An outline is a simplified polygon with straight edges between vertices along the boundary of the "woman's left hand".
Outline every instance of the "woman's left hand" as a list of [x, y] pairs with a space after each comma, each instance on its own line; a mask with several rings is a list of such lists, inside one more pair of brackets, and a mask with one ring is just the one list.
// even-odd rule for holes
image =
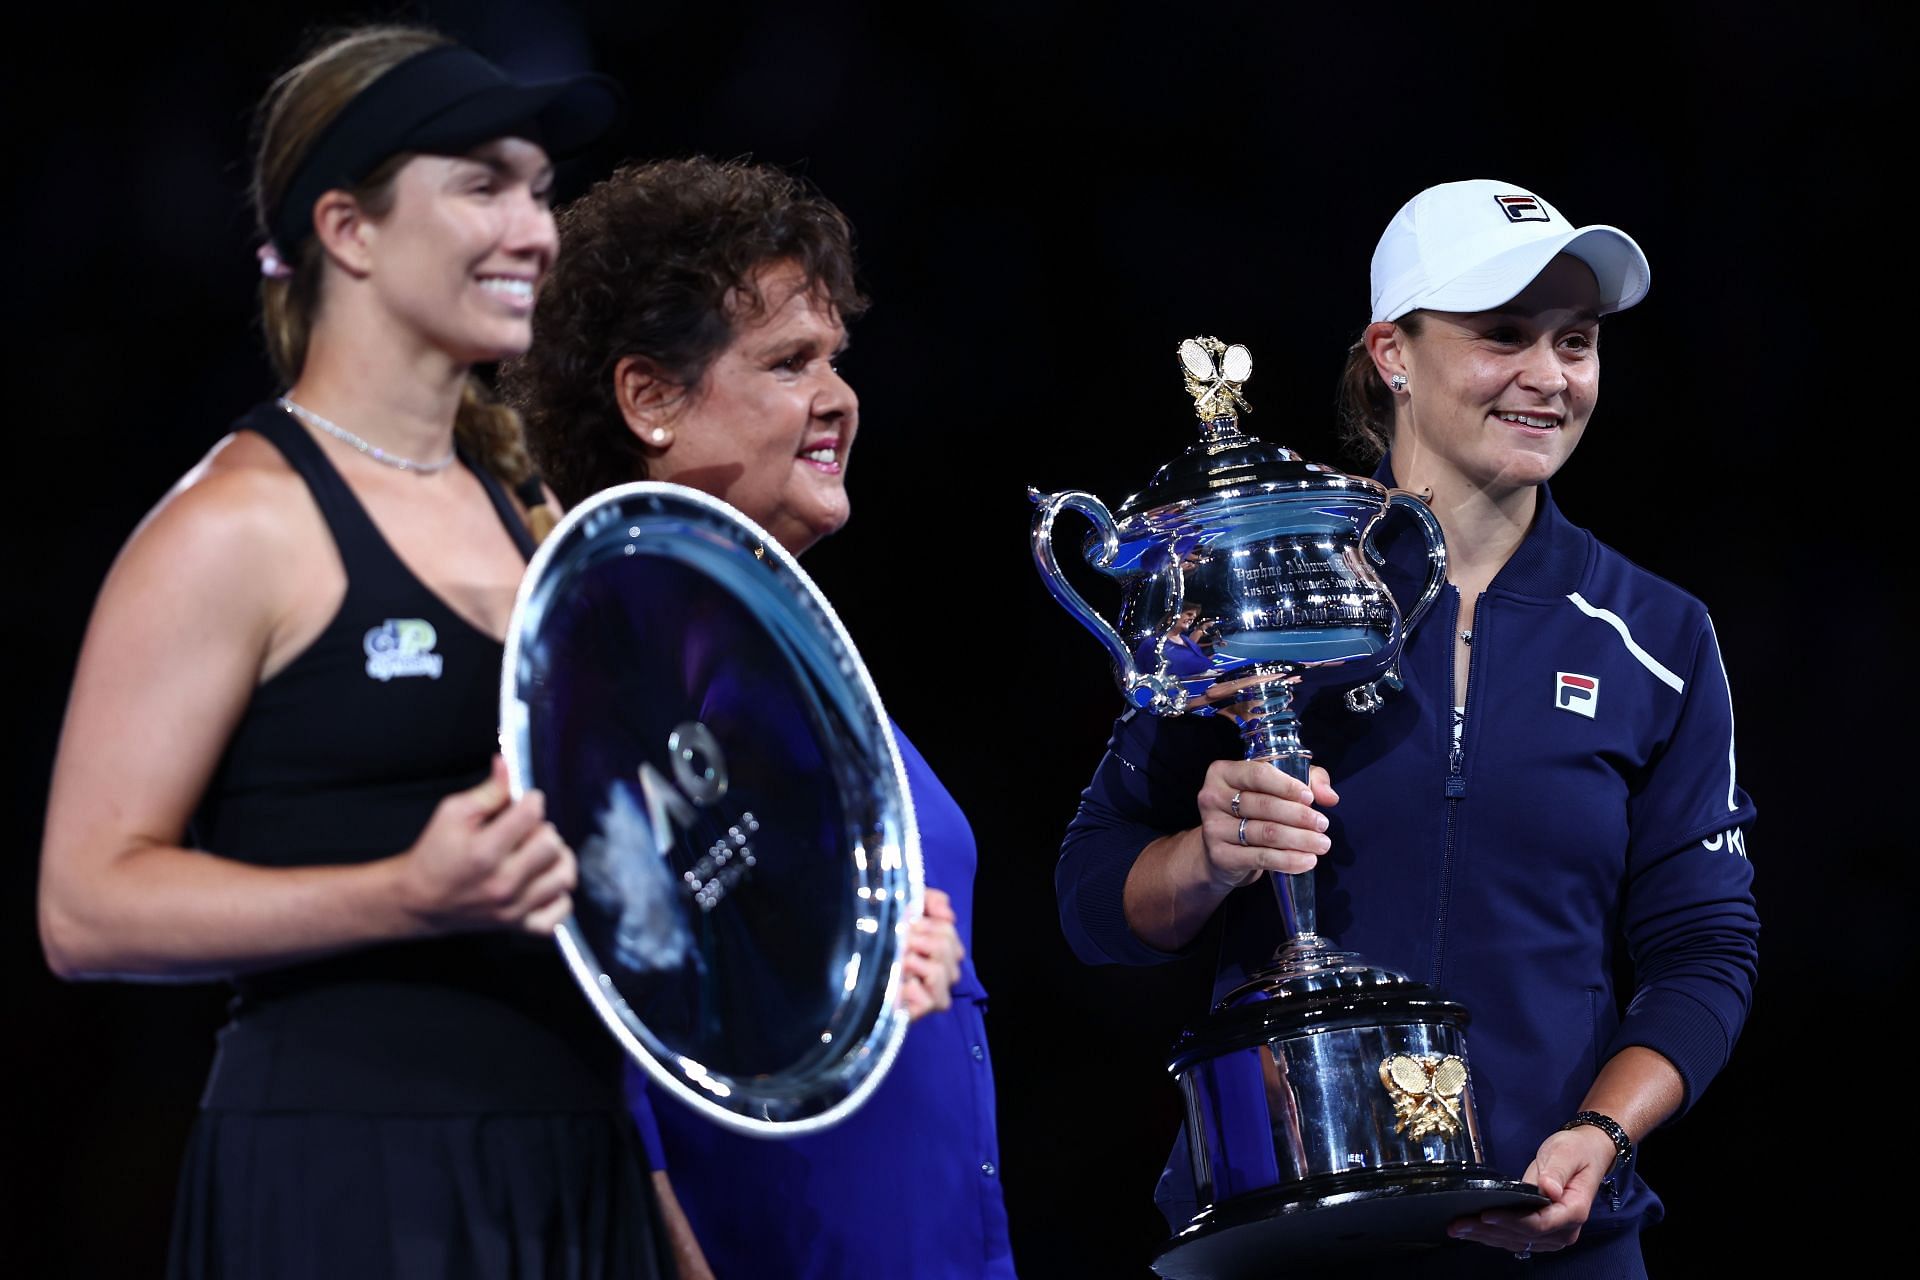
[[925, 892], [923, 915], [909, 926], [904, 964], [905, 980], [901, 999], [912, 1022], [929, 1013], [951, 1008], [951, 988], [959, 978], [959, 966], [964, 954], [949, 896], [939, 889], [929, 888]]
[[1522, 1178], [1539, 1189], [1552, 1202], [1535, 1211], [1491, 1210], [1474, 1217], [1458, 1219], [1449, 1226], [1449, 1235], [1500, 1249], [1522, 1257], [1564, 1249], [1576, 1241], [1590, 1213], [1593, 1200], [1617, 1155], [1612, 1140], [1599, 1128], [1584, 1125], [1554, 1133], [1543, 1143]]

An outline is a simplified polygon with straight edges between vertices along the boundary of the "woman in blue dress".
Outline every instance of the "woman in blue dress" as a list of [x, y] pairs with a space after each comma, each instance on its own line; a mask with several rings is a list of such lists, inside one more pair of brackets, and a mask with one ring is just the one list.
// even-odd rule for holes
[[[840, 528], [850, 515], [844, 476], [860, 420], [858, 398], [834, 365], [865, 302], [855, 285], [850, 226], [836, 206], [770, 166], [696, 159], [623, 168], [561, 214], [562, 254], [535, 310], [536, 345], [503, 373], [503, 389], [527, 420], [530, 444], [561, 501], [571, 504], [611, 485], [648, 478], [700, 488], [734, 505], [796, 555]], [[654, 1108], [636, 1072], [630, 1094], [638, 1117], [658, 1120], [661, 1164], [668, 1169], [698, 1244], [685, 1252], [719, 1277], [1008, 1277], [1013, 1275], [995, 1136], [993, 1086], [983, 1018], [985, 995], [969, 957], [976, 848], [966, 819], [928, 765], [895, 725], [922, 836], [929, 907], [909, 936], [904, 997], [915, 1020], [889, 1076], [855, 1114], [826, 1131], [778, 1142], [735, 1134], [672, 1102]], [[891, 1192], [878, 1213], [873, 1187]]]

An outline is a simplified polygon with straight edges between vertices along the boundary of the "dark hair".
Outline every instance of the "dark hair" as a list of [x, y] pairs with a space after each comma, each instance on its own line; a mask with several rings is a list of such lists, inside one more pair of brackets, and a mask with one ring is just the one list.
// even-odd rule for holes
[[[1384, 457], [1392, 443], [1394, 428], [1394, 400], [1366, 348], [1364, 334], [1351, 345], [1340, 378], [1337, 396], [1340, 442], [1369, 466]], [[1393, 323], [1411, 337], [1419, 337], [1423, 324], [1423, 314], [1417, 310], [1404, 314]]]
[[649, 360], [658, 376], [689, 390], [696, 388], [713, 361], [733, 338], [735, 323], [759, 315], [764, 305], [753, 279], [762, 266], [789, 261], [801, 270], [805, 287], [822, 293], [845, 321], [858, 317], [868, 306], [855, 281], [851, 226], [842, 212], [810, 185], [769, 165], [695, 157], [623, 167], [566, 208], [559, 217], [561, 251], [535, 306], [533, 347], [501, 370], [502, 394], [521, 412], [538, 466], [563, 503], [570, 506], [602, 488], [646, 477], [645, 453], [622, 416], [614, 391], [614, 366], [630, 355]]
[[[451, 43], [445, 36], [426, 28], [388, 25], [323, 33], [297, 64], [277, 78], [257, 109], [254, 123], [255, 159], [250, 191], [263, 238], [267, 237], [270, 216], [325, 127], [360, 93], [392, 68], [424, 51]], [[262, 278], [260, 297], [263, 329], [270, 358], [282, 380], [290, 384], [299, 378], [320, 304], [325, 251], [309, 236], [287, 264], [291, 276]], [[455, 422], [456, 438], [482, 465], [515, 486], [531, 476], [532, 466], [516, 414], [495, 401], [475, 376], [468, 376]], [[402, 152], [379, 165], [350, 193], [370, 216], [381, 217], [392, 207], [394, 177], [412, 156]]]

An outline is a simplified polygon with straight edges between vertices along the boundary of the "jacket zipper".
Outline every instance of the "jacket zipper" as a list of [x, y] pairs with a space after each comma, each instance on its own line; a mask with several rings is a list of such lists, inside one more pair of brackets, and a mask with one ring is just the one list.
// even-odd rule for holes
[[[1429, 985], [1439, 986], [1442, 975], [1456, 846], [1458, 806], [1466, 793], [1463, 763], [1467, 713], [1477, 672], [1478, 654], [1485, 645], [1469, 642], [1469, 686], [1466, 701], [1457, 701], [1457, 674], [1454, 657], [1456, 651], [1453, 641], [1459, 630], [1460, 596], [1456, 588], [1450, 592], [1450, 621], [1447, 641], [1448, 665], [1448, 695], [1443, 721], [1447, 749], [1448, 767], [1444, 789], [1446, 811], [1438, 903], [1435, 917]], [[1477, 597], [1475, 631], [1482, 631], [1484, 596]], [[1455, 706], [1461, 709], [1461, 730], [1457, 739], [1454, 733]]]

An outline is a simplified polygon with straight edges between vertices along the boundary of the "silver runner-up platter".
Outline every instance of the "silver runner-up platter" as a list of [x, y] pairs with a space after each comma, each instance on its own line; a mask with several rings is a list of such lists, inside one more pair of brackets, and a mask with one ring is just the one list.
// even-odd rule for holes
[[[1199, 439], [1115, 511], [1084, 490], [1034, 494], [1033, 557], [1051, 594], [1105, 645], [1120, 690], [1133, 706], [1161, 716], [1226, 714], [1238, 727], [1247, 760], [1265, 760], [1306, 782], [1312, 757], [1301, 741], [1297, 700], [1330, 689], [1352, 714], [1372, 713], [1401, 683], [1396, 666], [1407, 634], [1447, 580], [1441, 527], [1418, 496], [1318, 464], [1242, 431], [1238, 420], [1253, 362], [1246, 348], [1199, 336], [1179, 345], [1179, 363], [1199, 418]], [[1545, 1204], [1534, 1186], [1504, 1179], [1484, 1162], [1465, 1037], [1468, 1011], [1432, 988], [1338, 948], [1317, 930], [1313, 874], [1271, 875], [1283, 932], [1272, 960], [1185, 1031], [1168, 1064], [1185, 1102], [1187, 1143], [1200, 1211], [1161, 1248], [1152, 1265], [1161, 1276], [1218, 1278], [1285, 1274], [1292, 1261], [1421, 1254], [1445, 1242], [1448, 1221], [1487, 1209]], [[1390, 517], [1413, 519], [1426, 544], [1426, 582], [1405, 615], [1377, 573], [1376, 535]], [[1116, 623], [1093, 610], [1060, 570], [1054, 525], [1066, 510], [1092, 521], [1081, 556], [1123, 588]]]
[[728, 503], [683, 486], [646, 481], [605, 490], [572, 510], [531, 560], [510, 622], [501, 689], [502, 743], [514, 791], [543, 790], [547, 815], [579, 859], [574, 912], [555, 933], [567, 964], [611, 1033], [660, 1090], [736, 1131], [773, 1138], [822, 1129], [852, 1113], [881, 1082], [900, 1047], [908, 1019], [899, 1002], [906, 926], [922, 912], [923, 886], [919, 840], [902, 760], [867, 670], [831, 607], [788, 552]]

